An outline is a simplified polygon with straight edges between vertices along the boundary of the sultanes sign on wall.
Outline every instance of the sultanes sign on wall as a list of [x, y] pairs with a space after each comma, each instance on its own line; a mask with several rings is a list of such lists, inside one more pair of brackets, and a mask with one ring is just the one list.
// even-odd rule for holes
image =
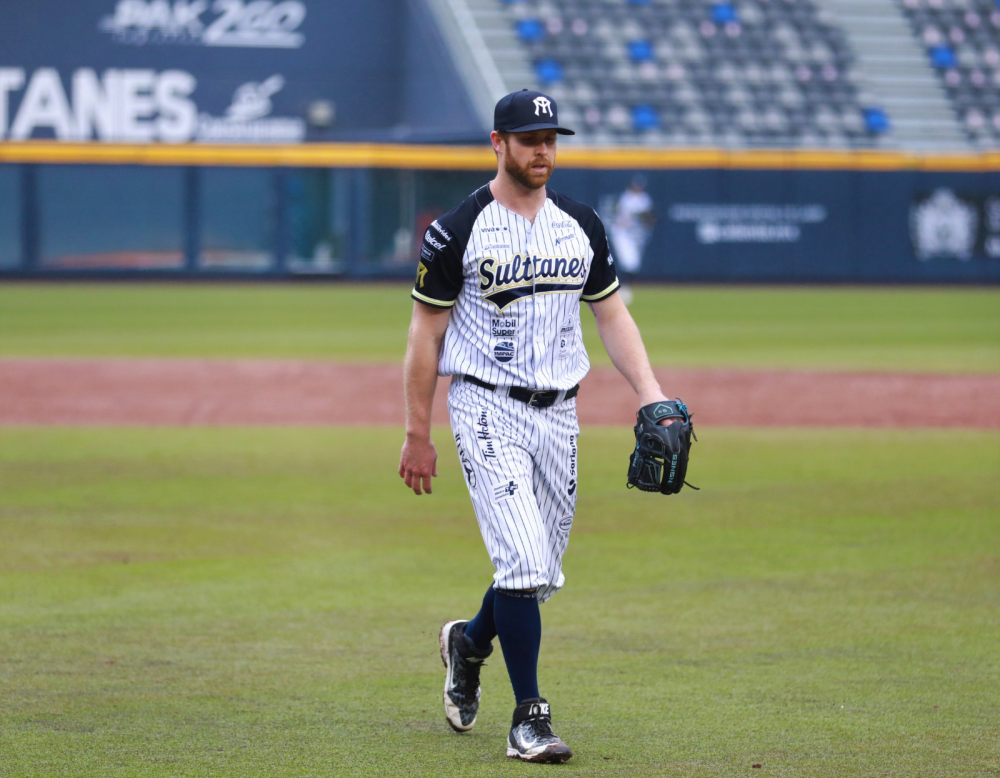
[[304, 119], [297, 117], [274, 117], [271, 98], [284, 87], [283, 75], [275, 74], [259, 82], [245, 82], [237, 86], [223, 115], [215, 116], [199, 109], [197, 102], [198, 81], [194, 75], [184, 70], [112, 69], [99, 73], [87, 67], [72, 71], [65, 83], [55, 68], [42, 67], [30, 72], [22, 68], [0, 68], [0, 139], [21, 140], [44, 137], [67, 141], [146, 142], [233, 141], [258, 142], [300, 142], [307, 132]]

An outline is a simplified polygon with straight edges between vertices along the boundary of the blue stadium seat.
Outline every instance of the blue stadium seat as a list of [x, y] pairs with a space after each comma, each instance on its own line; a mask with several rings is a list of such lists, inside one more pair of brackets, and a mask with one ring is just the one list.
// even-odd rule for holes
[[889, 131], [890, 127], [889, 121], [887, 116], [883, 110], [879, 108], [866, 108], [863, 112], [865, 122], [867, 127], [870, 132], [878, 134], [882, 134]]
[[519, 37], [522, 41], [530, 43], [543, 40], [545, 36], [545, 28], [542, 22], [536, 18], [526, 18], [517, 20], [515, 27]]
[[724, 25], [728, 23], [735, 23], [739, 21], [736, 9], [731, 3], [715, 3], [712, 7], [712, 11], [711, 15], [712, 21], [719, 25]]
[[931, 48], [929, 53], [933, 64], [936, 68], [943, 69], [955, 68], [958, 64], [953, 50], [949, 45], [939, 44]]
[[538, 79], [542, 84], [549, 85], [563, 82], [565, 77], [562, 66], [556, 59], [542, 59], [536, 63], [535, 69]]
[[653, 59], [653, 48], [651, 42], [647, 40], [635, 40], [629, 42], [627, 46], [630, 60], [634, 63], [649, 61]]
[[653, 106], [646, 104], [639, 104], [632, 107], [632, 120], [633, 128], [638, 132], [643, 132], [660, 128], [660, 118], [658, 113]]

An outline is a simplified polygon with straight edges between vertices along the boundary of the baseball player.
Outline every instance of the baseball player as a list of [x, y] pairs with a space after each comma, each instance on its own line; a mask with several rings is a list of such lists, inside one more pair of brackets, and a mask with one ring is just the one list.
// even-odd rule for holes
[[525, 90], [504, 96], [496, 105], [491, 141], [498, 160], [496, 177], [432, 224], [423, 237], [404, 367], [406, 431], [398, 472], [415, 494], [431, 493], [438, 458], [430, 436], [431, 409], [438, 376], [451, 376], [448, 403], [452, 431], [478, 524], [495, 572], [475, 617], [448, 621], [440, 631], [440, 648], [446, 672], [443, 700], [447, 721], [455, 731], [468, 731], [475, 725], [480, 696], [479, 672], [498, 636], [516, 701], [506, 755], [530, 762], [566, 762], [573, 752], [552, 730], [550, 704], [540, 695], [536, 673], [542, 628], [539, 607], [564, 585], [562, 562], [573, 520], [578, 491], [577, 455], [579, 430], [575, 396], [590, 364], [582, 341], [579, 300], [587, 301], [612, 362], [636, 391], [640, 405], [666, 400], [652, 372], [638, 329], [617, 292], [619, 285], [603, 224], [592, 208], [545, 188], [556, 159], [557, 136], [575, 134], [558, 123], [556, 101], [540, 92]]
[[653, 202], [646, 190], [645, 176], [635, 175], [628, 187], [617, 199], [613, 217], [610, 224], [610, 236], [617, 258], [617, 264], [620, 269], [621, 286], [619, 291], [627, 305], [631, 300], [631, 290], [628, 285], [629, 281], [637, 276], [640, 270], [643, 252], [650, 237], [654, 221]]

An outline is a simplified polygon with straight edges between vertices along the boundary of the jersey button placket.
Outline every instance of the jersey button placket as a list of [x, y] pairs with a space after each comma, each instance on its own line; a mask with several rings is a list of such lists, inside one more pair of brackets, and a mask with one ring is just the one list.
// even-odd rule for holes
[[[539, 339], [537, 335], [537, 307], [536, 285], [537, 281], [536, 272], [537, 265], [534, 259], [535, 254], [533, 250], [533, 237], [535, 224], [529, 223], [526, 231], [525, 260], [530, 263], [532, 275], [532, 293], [530, 297], [531, 311], [530, 317], [531, 329], [530, 341], [531, 345], [531, 357], [528, 364], [529, 372], [529, 385], [535, 388], [540, 388], [535, 385], [534, 378], [537, 371], [537, 356], [539, 349]], [[541, 218], [541, 210], [536, 217], [536, 221]]]

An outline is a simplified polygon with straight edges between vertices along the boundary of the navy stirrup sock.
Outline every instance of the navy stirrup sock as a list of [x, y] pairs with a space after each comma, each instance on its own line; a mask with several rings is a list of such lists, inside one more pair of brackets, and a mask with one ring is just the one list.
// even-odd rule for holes
[[537, 666], [541, 637], [541, 624], [539, 604], [535, 593], [497, 591], [494, 602], [494, 620], [517, 704], [527, 699], [539, 697], [537, 677]]
[[464, 634], [474, 647], [481, 650], [486, 650], [492, 648], [492, 639], [498, 635], [494, 619], [494, 603], [496, 591], [491, 584], [483, 598], [481, 609], [473, 619], [466, 624]]

